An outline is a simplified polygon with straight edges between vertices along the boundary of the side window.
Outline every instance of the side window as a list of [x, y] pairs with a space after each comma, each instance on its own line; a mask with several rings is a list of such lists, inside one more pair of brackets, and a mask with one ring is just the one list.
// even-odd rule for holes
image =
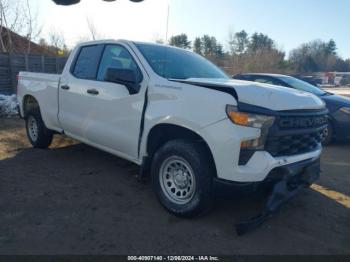
[[107, 45], [105, 49], [101, 60], [100, 65], [97, 76], [97, 80], [102, 81], [104, 81], [104, 79], [106, 72], [108, 68], [124, 69], [128, 69], [135, 70], [141, 82], [142, 76], [142, 75], [136, 63], [130, 54], [125, 47], [118, 45]]
[[286, 86], [286, 85], [282, 83], [282, 82], [277, 79], [275, 79], [271, 77], [256, 77], [254, 81], [257, 82], [268, 84], [279, 86]]
[[72, 74], [78, 78], [84, 79], [95, 80], [98, 64], [101, 54], [103, 46], [101, 45], [95, 45], [91, 46], [88, 46], [82, 47], [77, 58]]
[[253, 80], [256, 82], [268, 84], [274, 84], [273, 81], [272, 81], [269, 79], [267, 79], [262, 77], [258, 77]]
[[239, 79], [247, 81], [254, 81], [254, 80], [251, 76], [247, 75], [242, 75], [240, 79], [239, 77]]
[[273, 84], [278, 86], [289, 87], [288, 85], [277, 79], [273, 79]]

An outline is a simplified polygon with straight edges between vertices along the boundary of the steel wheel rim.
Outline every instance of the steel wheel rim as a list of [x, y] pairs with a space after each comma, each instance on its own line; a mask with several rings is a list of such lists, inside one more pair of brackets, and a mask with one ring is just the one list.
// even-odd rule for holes
[[36, 141], [38, 137], [38, 127], [36, 119], [32, 116], [29, 116], [28, 121], [28, 131], [29, 135], [32, 140], [32, 141]]
[[180, 157], [176, 156], [172, 156], [165, 160], [161, 165], [159, 177], [162, 190], [169, 200], [176, 204], [180, 204], [184, 205], [190, 202], [195, 194], [196, 184], [194, 173], [189, 163], [184, 159]]

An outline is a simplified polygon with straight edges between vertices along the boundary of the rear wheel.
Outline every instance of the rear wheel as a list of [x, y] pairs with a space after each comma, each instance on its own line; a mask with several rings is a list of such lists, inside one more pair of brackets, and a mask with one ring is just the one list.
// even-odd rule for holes
[[187, 217], [193, 217], [201, 214], [210, 209], [212, 201], [212, 178], [214, 169], [206, 149], [202, 144], [183, 140], [175, 140], [167, 143], [158, 150], [154, 157], [152, 167], [152, 184], [155, 192], [162, 205], [170, 212], [178, 216]]
[[26, 115], [26, 129], [28, 138], [30, 142], [34, 148], [40, 148], [44, 149], [49, 147], [53, 139], [53, 134], [51, 130], [47, 129], [43, 121], [39, 110], [37, 109], [31, 109]]

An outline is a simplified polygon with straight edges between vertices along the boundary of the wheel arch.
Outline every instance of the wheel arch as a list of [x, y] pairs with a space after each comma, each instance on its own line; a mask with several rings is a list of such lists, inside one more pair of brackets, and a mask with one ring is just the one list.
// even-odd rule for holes
[[147, 136], [146, 149], [150, 162], [152, 162], [154, 155], [159, 148], [163, 145], [169, 141], [177, 139], [181, 139], [195, 141], [203, 144], [212, 164], [215, 172], [216, 177], [216, 167], [213, 155], [211, 151], [209, 146], [203, 137], [196, 132], [186, 127], [181, 126], [174, 124], [162, 123], [152, 127]]
[[38, 100], [33, 96], [29, 94], [28, 94], [23, 97], [22, 107], [23, 109], [23, 117], [26, 118], [27, 114], [30, 110], [34, 108], [38, 108], [40, 112], [40, 106]]

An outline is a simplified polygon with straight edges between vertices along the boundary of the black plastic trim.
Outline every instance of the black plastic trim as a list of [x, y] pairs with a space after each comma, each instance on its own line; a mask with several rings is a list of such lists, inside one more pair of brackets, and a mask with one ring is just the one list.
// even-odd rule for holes
[[238, 107], [239, 111], [258, 114], [264, 115], [277, 116], [310, 116], [323, 115], [328, 114], [328, 109], [325, 108], [321, 109], [314, 109], [296, 110], [276, 111], [262, 107], [257, 106], [241, 102], [238, 101]]
[[255, 153], [255, 152], [260, 151], [262, 150], [250, 149], [242, 149], [240, 150], [239, 161], [239, 165], [242, 166], [246, 165]]
[[141, 118], [140, 129], [138, 143], [138, 158], [140, 155], [140, 150], [142, 138], [144, 131], [145, 116], [148, 105], [148, 88], [147, 86], [145, 93], [144, 103]]
[[232, 96], [237, 101], [238, 101], [238, 97], [237, 93], [233, 87], [231, 86], [217, 84], [207, 83], [196, 82], [192, 81], [175, 79], [169, 79], [169, 81], [177, 82], [192, 85], [202, 87], [226, 93]]
[[275, 213], [276, 213], [283, 204], [289, 201], [299, 193], [303, 189], [308, 187], [317, 180], [320, 178], [320, 159], [314, 161], [311, 159], [309, 164], [306, 162], [301, 162], [283, 167], [277, 171], [279, 175], [274, 175], [271, 182], [268, 182], [272, 185], [267, 187], [269, 194], [265, 206], [258, 215], [239, 223], [235, 225], [236, 231], [239, 236], [247, 233], [259, 227], [260, 226]]

